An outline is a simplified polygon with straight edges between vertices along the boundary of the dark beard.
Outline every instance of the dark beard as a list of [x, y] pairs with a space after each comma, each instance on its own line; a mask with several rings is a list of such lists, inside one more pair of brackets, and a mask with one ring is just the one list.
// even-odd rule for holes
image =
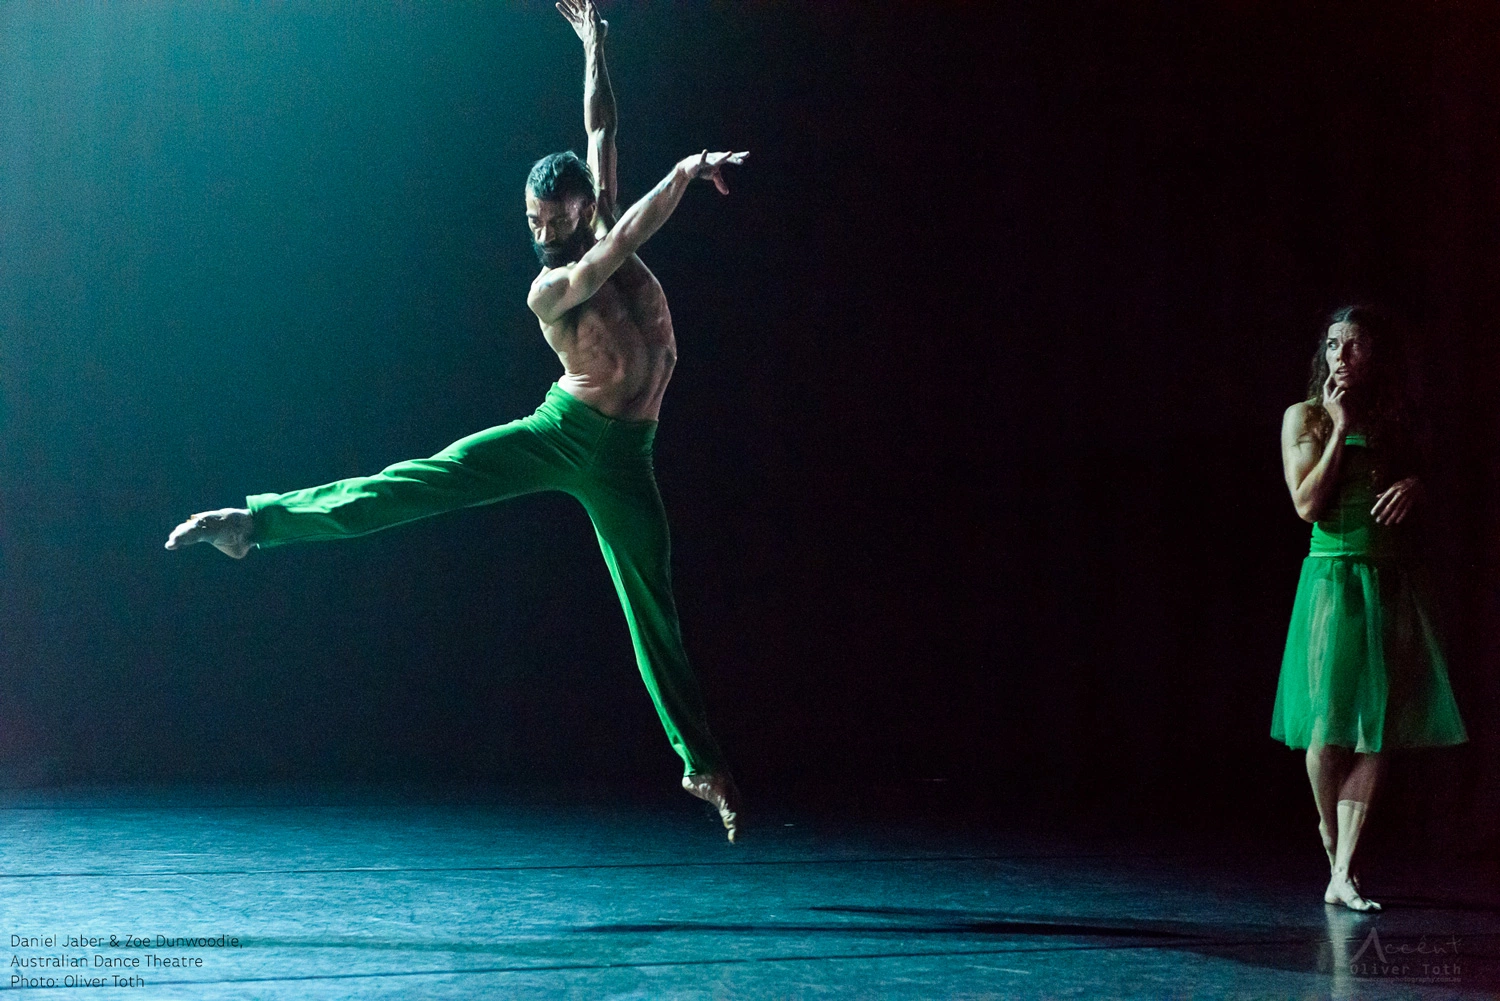
[[532, 245], [539, 261], [544, 267], [554, 268], [573, 263], [580, 259], [591, 244], [591, 234], [586, 226], [580, 224], [569, 237], [564, 240], [548, 246], [536, 241], [533, 237]]

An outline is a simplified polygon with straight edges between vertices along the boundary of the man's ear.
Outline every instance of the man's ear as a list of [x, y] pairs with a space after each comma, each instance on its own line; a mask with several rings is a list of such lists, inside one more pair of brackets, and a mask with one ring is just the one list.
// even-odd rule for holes
[[581, 227], [591, 224], [595, 211], [596, 201], [587, 198], [581, 194], [576, 194], [569, 197], [565, 203], [570, 213], [576, 205], [577, 215], [577, 224]]

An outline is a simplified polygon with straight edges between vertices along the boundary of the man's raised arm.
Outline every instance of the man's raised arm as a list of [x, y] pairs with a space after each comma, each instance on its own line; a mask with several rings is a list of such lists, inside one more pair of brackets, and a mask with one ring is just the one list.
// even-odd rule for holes
[[584, 118], [588, 139], [588, 164], [595, 178], [596, 192], [596, 235], [601, 235], [614, 223], [617, 210], [617, 160], [616, 145], [617, 111], [605, 61], [604, 45], [609, 23], [600, 18], [594, 0], [560, 0], [554, 5], [571, 24], [583, 43], [586, 61], [584, 88]]
[[628, 208], [607, 235], [587, 251], [577, 263], [548, 271], [535, 281], [528, 296], [528, 305], [543, 323], [552, 323], [568, 311], [591, 297], [617, 269], [657, 231], [675, 209], [691, 180], [700, 177], [712, 180], [721, 194], [728, 194], [728, 188], [721, 174], [721, 167], [725, 164], [742, 164], [749, 153], [705, 152], [683, 159], [650, 192]]

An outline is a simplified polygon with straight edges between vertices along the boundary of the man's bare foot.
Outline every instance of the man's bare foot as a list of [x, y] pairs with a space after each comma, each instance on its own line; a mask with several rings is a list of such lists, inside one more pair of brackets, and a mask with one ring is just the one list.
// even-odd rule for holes
[[716, 808], [727, 831], [729, 842], [735, 842], [739, 828], [740, 797], [732, 777], [727, 773], [700, 774], [695, 773], [683, 776], [682, 787], [691, 794], [707, 802]]
[[1335, 869], [1325, 892], [1325, 904], [1340, 904], [1353, 911], [1364, 912], [1381, 911], [1381, 904], [1362, 897], [1356, 882], [1346, 871]]
[[253, 528], [253, 516], [248, 509], [227, 508], [193, 515], [173, 530], [165, 544], [165, 549], [174, 550], [194, 543], [207, 542], [233, 558], [241, 559], [254, 547], [250, 540]]

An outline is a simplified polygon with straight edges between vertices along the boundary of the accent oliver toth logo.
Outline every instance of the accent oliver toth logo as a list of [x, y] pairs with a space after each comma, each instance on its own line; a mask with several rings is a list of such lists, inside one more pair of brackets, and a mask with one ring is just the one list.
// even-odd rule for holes
[[1456, 983], [1463, 973], [1459, 956], [1461, 941], [1455, 934], [1439, 939], [1429, 939], [1425, 934], [1415, 941], [1394, 940], [1383, 944], [1377, 929], [1372, 927], [1357, 951], [1348, 960], [1349, 975], [1363, 978], [1439, 983]]

